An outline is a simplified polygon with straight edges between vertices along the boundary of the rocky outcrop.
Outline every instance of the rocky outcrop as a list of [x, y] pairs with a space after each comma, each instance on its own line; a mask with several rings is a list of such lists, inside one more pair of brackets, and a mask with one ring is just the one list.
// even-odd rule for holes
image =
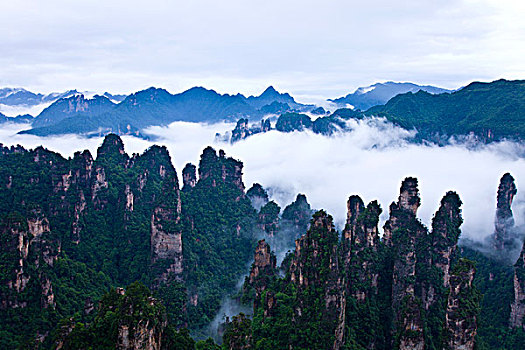
[[432, 338], [425, 337], [425, 315], [428, 310], [439, 308], [444, 302], [450, 282], [450, 270], [455, 261], [458, 240], [462, 221], [459, 196], [453, 192], [449, 192], [441, 199], [441, 204], [432, 221], [432, 233], [428, 232], [427, 228], [423, 226], [416, 216], [420, 201], [416, 178], [406, 178], [402, 184], [398, 201], [390, 205], [390, 216], [384, 227], [384, 242], [393, 256], [392, 271], [392, 308], [394, 312], [394, 345], [402, 349], [422, 349], [426, 347], [425, 338], [437, 345], [439, 340]]
[[[8, 267], [7, 275], [12, 277], [3, 282], [7, 285], [9, 292], [1, 293], [0, 308], [25, 308], [28, 304], [31, 297], [36, 293], [40, 296], [40, 308], [55, 307], [54, 295], [51, 281], [45, 272], [38, 269], [42, 264], [52, 267], [60, 251], [60, 242], [49, 238], [49, 222], [40, 209], [35, 209], [29, 213], [27, 219], [17, 215], [12, 215], [1, 224], [1, 235], [5, 245], [3, 249], [11, 255], [10, 259], [3, 261], [4, 267]], [[33, 283], [32, 291], [27, 292], [26, 288], [31, 280]]]
[[256, 183], [254, 183], [250, 189], [246, 192], [246, 196], [251, 200], [252, 205], [256, 210], [260, 210], [261, 208], [262, 207], [268, 203], [269, 199], [268, 193], [266, 191], [260, 184]]
[[443, 286], [448, 289], [450, 278], [450, 269], [453, 261], [455, 260], [458, 240], [461, 232], [460, 227], [463, 221], [460, 208], [462, 203], [458, 195], [454, 192], [448, 192], [443, 198], [439, 209], [436, 213], [432, 221], [432, 231], [430, 237], [430, 246], [432, 254], [431, 259], [431, 264], [435, 266], [443, 272]]
[[[420, 202], [417, 179], [408, 177], [402, 183], [398, 200], [390, 205], [390, 216], [386, 223], [384, 240], [380, 239], [378, 226], [381, 209], [376, 200], [366, 205], [358, 195], [350, 196], [347, 205], [347, 219], [340, 242], [329, 215], [322, 211], [315, 213], [306, 234], [296, 240], [295, 251], [284, 260], [285, 277], [265, 287], [262, 300], [255, 308], [255, 315], [262, 315], [262, 328], [278, 330], [284, 325], [298, 328], [292, 332], [295, 338], [282, 344], [282, 348], [294, 348], [313, 341], [316, 348], [404, 349], [453, 348], [469, 348], [477, 332], [478, 292], [472, 283], [474, 271], [457, 262], [457, 245], [462, 222], [460, 197], [454, 192], [446, 192], [433, 219], [431, 232], [416, 218]], [[272, 320], [274, 315], [284, 316], [282, 310], [290, 310], [290, 320]], [[315, 329], [315, 336], [302, 329]], [[450, 331], [449, 336], [444, 337], [444, 330]]]
[[196, 170], [196, 166], [190, 163], [187, 163], [183, 169], [182, 172], [183, 182], [183, 186], [182, 190], [185, 191], [189, 190], [195, 187], [197, 181]]
[[[344, 277], [339, 265], [338, 246], [338, 235], [334, 228], [332, 217], [322, 210], [314, 214], [311, 225], [307, 233], [296, 241], [296, 247], [289, 271], [291, 283], [295, 284], [299, 291], [295, 312], [298, 322], [304, 321], [309, 317], [311, 312], [320, 313], [322, 322], [333, 326], [326, 331], [332, 335], [335, 343], [331, 344], [333, 349], [338, 349], [343, 345], [344, 331], [344, 312], [346, 305]], [[322, 291], [324, 302], [319, 310], [312, 309], [311, 300], [311, 294], [313, 290]]]
[[251, 320], [242, 313], [238, 315], [233, 317], [231, 321], [227, 320], [223, 339], [224, 341], [223, 345], [225, 349], [232, 350], [244, 350], [253, 349], [253, 342], [251, 328]]
[[254, 310], [260, 305], [262, 294], [273, 278], [277, 275], [276, 264], [276, 257], [271, 251], [270, 247], [264, 239], [259, 241], [254, 254], [254, 262], [252, 265], [248, 279], [249, 286], [255, 289]]
[[244, 196], [244, 184], [242, 180], [242, 172], [243, 166], [242, 162], [236, 160], [230, 157], [226, 158], [224, 151], [220, 150], [218, 155], [212, 147], [206, 147], [202, 153], [198, 171], [199, 173], [199, 181], [211, 181], [212, 186], [216, 186], [218, 181], [221, 181], [226, 184], [233, 184], [238, 190], [242, 192], [242, 196]]
[[282, 215], [283, 224], [289, 224], [300, 234], [305, 233], [308, 227], [313, 212], [310, 205], [307, 200], [306, 196], [303, 194], [298, 194], [295, 201], [293, 202], [284, 209]]
[[353, 296], [359, 301], [363, 301], [371, 296], [371, 294], [377, 294], [379, 273], [378, 264], [378, 248], [380, 241], [378, 229], [379, 217], [382, 211], [377, 201], [373, 201], [368, 204], [366, 209], [361, 198], [355, 195], [350, 197], [347, 203], [347, 220], [345, 228], [343, 232], [343, 254], [345, 263], [347, 280], [347, 293]]
[[[119, 287], [116, 291], [123, 300], [121, 308], [128, 312], [121, 318], [118, 327], [118, 339], [116, 348], [120, 350], [137, 350], [141, 349], [150, 350], [160, 350], [162, 343], [162, 335], [167, 324], [165, 315], [160, 314], [150, 315], [146, 314], [142, 315], [135, 310], [140, 305], [135, 305], [135, 301], [129, 298], [125, 290]], [[159, 310], [160, 303], [157, 299], [147, 296], [145, 308], [155, 310]]]
[[124, 145], [121, 138], [114, 134], [108, 134], [104, 139], [103, 143], [97, 150], [97, 162], [104, 164], [110, 163], [115, 164], [125, 165], [129, 159], [129, 158], [124, 149]]
[[246, 138], [250, 135], [252, 134], [249, 129], [248, 124], [248, 119], [244, 118], [242, 118], [238, 120], [235, 128], [232, 132], [231, 141], [231, 143], [233, 143]]
[[183, 264], [182, 230], [179, 224], [181, 219], [180, 215], [181, 213], [180, 194], [176, 177], [167, 182], [163, 189], [166, 200], [161, 203], [154, 211], [151, 218], [151, 260], [154, 265], [163, 261], [168, 262], [168, 267], [163, 271], [159, 271], [157, 282], [166, 282], [170, 280], [182, 280]]
[[515, 238], [512, 232], [512, 228], [514, 227], [514, 220], [511, 207], [514, 197], [517, 192], [516, 186], [514, 182], [514, 179], [508, 172], [502, 176], [498, 189], [497, 198], [497, 207], [495, 221], [495, 230], [493, 236], [493, 245], [497, 251], [508, 250], [513, 248], [515, 244]]
[[514, 266], [514, 275], [513, 279], [514, 293], [514, 299], [511, 305], [510, 323], [509, 323], [511, 328], [521, 328], [525, 331], [525, 244], [524, 242], [520, 256]]
[[423, 323], [418, 298], [415, 293], [416, 289], [416, 266], [418, 262], [417, 245], [426, 237], [426, 229], [415, 216], [420, 203], [417, 179], [409, 177], [402, 181], [398, 202], [390, 204], [390, 216], [384, 226], [384, 241], [386, 245], [392, 247], [393, 263], [392, 272], [392, 307], [394, 311], [394, 324], [396, 329], [394, 340], [400, 349], [424, 349]]
[[234, 143], [247, 138], [248, 137], [256, 134], [263, 133], [267, 132], [271, 130], [271, 125], [269, 119], [262, 119], [259, 125], [255, 125], [249, 126], [248, 119], [246, 118], [242, 118], [237, 121], [236, 126], [232, 132], [230, 142]]
[[74, 332], [79, 324], [73, 317], [63, 323], [56, 335], [56, 349], [76, 349], [80, 343], [88, 344], [94, 348], [112, 348], [122, 350], [156, 350], [172, 348], [165, 343], [166, 339], [167, 316], [164, 308], [160, 301], [152, 297], [150, 292], [146, 287], [136, 282], [126, 288], [111, 289], [101, 300], [97, 308], [97, 313], [91, 323], [83, 323], [81, 332]]
[[467, 350], [471, 350], [475, 348], [475, 339], [477, 332], [477, 310], [480, 297], [477, 293], [473, 285], [475, 270], [474, 264], [466, 259], [461, 259], [455, 266], [450, 277], [450, 291], [447, 302], [445, 327], [448, 337], [447, 344], [449, 349]]
[[384, 231], [383, 240], [388, 247], [392, 245], [393, 232], [400, 227], [400, 223], [404, 223], [411, 219], [415, 218], [420, 202], [417, 179], [408, 177], [402, 183], [399, 197], [397, 203], [392, 203], [389, 208], [390, 212], [390, 216], [383, 227]]

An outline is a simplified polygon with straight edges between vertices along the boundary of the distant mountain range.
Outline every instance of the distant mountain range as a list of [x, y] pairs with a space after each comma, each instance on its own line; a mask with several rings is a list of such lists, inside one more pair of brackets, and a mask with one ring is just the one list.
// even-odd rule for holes
[[366, 87], [360, 87], [354, 92], [343, 97], [329, 100], [342, 107], [346, 107], [350, 105], [356, 108], [364, 111], [376, 105], [383, 105], [396, 95], [402, 94], [410, 92], [414, 93], [420, 91], [424, 91], [433, 94], [449, 93], [453, 91], [432, 86], [423, 86], [411, 83], [387, 82], [385, 83], [379, 83]]
[[[0, 91], [0, 104], [8, 106], [33, 106], [48, 103], [52, 103], [60, 99], [72, 97], [72, 96], [81, 94], [85, 95], [90, 94], [85, 92], [79, 92], [76, 90], [69, 90], [65, 92], [56, 92], [48, 94], [35, 93], [21, 88], [2, 88]], [[114, 95], [106, 92], [102, 95], [115, 102], [121, 102], [127, 95]]]
[[112, 132], [142, 136], [141, 130], [150, 126], [159, 125], [166, 125], [176, 121], [199, 122], [206, 122], [210, 123], [226, 120], [236, 120], [242, 117], [261, 118], [268, 114], [277, 114], [290, 111], [297, 112], [307, 112], [314, 109], [315, 105], [299, 104], [288, 93], [280, 93], [270, 86], [259, 96], [246, 97], [241, 94], [234, 95], [222, 94], [200, 87], [192, 88], [182, 93], [172, 95], [166, 90], [153, 87], [127, 96], [121, 103], [115, 103], [106, 96], [95, 95], [90, 100], [79, 94], [57, 100], [33, 119], [32, 129], [21, 132], [42, 136], [71, 133], [94, 135], [105, 134]]
[[[372, 107], [363, 112], [357, 109], [340, 108], [328, 115], [319, 117], [312, 121], [308, 115], [295, 113], [282, 113], [274, 126], [277, 131], [284, 132], [303, 131], [308, 129], [318, 134], [331, 135], [336, 132], [345, 132], [351, 130], [345, 120], [360, 119], [374, 116], [383, 117], [402, 128], [418, 130], [414, 141], [425, 140], [441, 144], [450, 142], [450, 136], [459, 136], [472, 135], [485, 142], [504, 139], [525, 140], [525, 80], [499, 80], [489, 83], [474, 82], [457, 91], [434, 94], [422, 90], [396, 95], [385, 104]], [[231, 134], [231, 142], [235, 142], [255, 134], [271, 130], [273, 125], [265, 124], [249, 126], [246, 120], [240, 120]]]
[[[106, 93], [102, 95], [85, 95], [72, 90], [62, 94], [35, 94], [23, 89], [0, 89], [0, 101], [29, 105], [61, 96], [35, 117], [24, 115], [13, 118], [0, 114], [0, 122], [31, 122], [31, 128], [20, 133], [43, 136], [66, 134], [81, 134], [89, 136], [103, 135], [113, 132], [121, 135], [128, 134], [145, 137], [144, 129], [151, 126], [167, 125], [175, 121], [214, 123], [221, 121], [242, 121], [236, 131], [238, 140], [258, 132], [271, 130], [270, 120], [254, 127], [248, 127], [248, 120], [257, 121], [268, 115], [281, 115], [282, 131], [295, 131], [295, 117], [300, 119], [301, 130], [310, 129], [318, 133], [331, 134], [339, 130], [345, 130], [345, 119], [381, 116], [405, 128], [418, 130], [418, 139], [440, 141], [454, 135], [465, 135], [471, 133], [485, 140], [498, 140], [504, 138], [525, 139], [525, 82], [521, 80], [511, 81], [499, 80], [489, 83], [472, 83], [456, 92], [429, 86], [421, 86], [409, 83], [380, 83], [361, 88], [343, 98], [331, 100], [337, 105], [344, 106], [351, 104], [354, 108], [340, 108], [332, 113], [314, 105], [298, 103], [289, 93], [281, 93], [271, 86], [258, 96], [251, 96], [222, 94], [202, 87], [195, 87], [178, 94], [172, 94], [165, 90], [154, 87], [125, 96]], [[369, 108], [364, 108], [368, 105], [375, 105]]]

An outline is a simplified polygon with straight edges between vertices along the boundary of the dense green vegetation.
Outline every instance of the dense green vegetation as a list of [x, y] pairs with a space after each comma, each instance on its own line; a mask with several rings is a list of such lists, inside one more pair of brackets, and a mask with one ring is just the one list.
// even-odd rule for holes
[[472, 132], [487, 141], [505, 138], [525, 139], [525, 81], [521, 80], [509, 81], [503, 79], [489, 83], [474, 82], [456, 92], [435, 95], [422, 91], [415, 93], [407, 93], [396, 96], [383, 106], [373, 107], [366, 112], [367, 115], [373, 115], [384, 116], [389, 120], [405, 128], [410, 129], [414, 128], [418, 130], [420, 138], [433, 139], [440, 135], [466, 135]]
[[186, 330], [177, 330], [167, 322], [165, 308], [159, 301], [151, 297], [151, 293], [144, 285], [135, 282], [123, 290], [112, 289], [102, 296], [96, 315], [87, 323], [74, 317], [62, 321], [55, 332], [54, 344], [60, 344], [63, 350], [74, 349], [114, 349], [125, 343], [125, 339], [129, 337], [130, 342], [136, 343], [139, 348], [145, 348], [150, 334], [154, 343], [161, 345], [160, 349], [170, 349], [191, 350], [195, 348], [195, 343]]
[[[2, 148], [0, 159], [0, 178], [8, 185], [0, 187], [0, 234], [3, 248], [0, 254], [0, 295], [4, 306], [0, 307], [2, 346], [14, 348], [27, 342], [34, 342], [38, 330], [48, 344], [50, 338], [45, 336], [61, 319], [82, 313], [88, 300], [95, 304], [110, 287], [124, 286], [137, 281], [153, 288], [153, 294], [163, 302], [169, 322], [176, 327], [187, 325], [200, 337], [205, 336], [197, 330], [205, 327], [216, 314], [225, 295], [233, 292], [252, 255], [255, 242], [251, 234], [256, 221], [256, 213], [244, 192], [241, 174], [242, 164], [209, 148], [204, 151], [199, 171], [202, 180], [179, 196], [179, 183], [166, 148], [153, 146], [142, 155], [130, 157], [124, 153], [121, 139], [110, 134], [99, 149], [97, 159], [93, 161], [89, 152], [78, 153], [70, 160], [41, 148], [32, 151]], [[169, 275], [171, 261], [161, 258], [153, 260], [152, 235], [152, 214], [162, 207], [161, 228], [166, 232], [182, 234], [183, 275]]]
[[[341, 234], [335, 230], [331, 216], [322, 210], [313, 214], [304, 194], [283, 209], [269, 199], [263, 187], [256, 184], [245, 194], [242, 178], [242, 163], [208, 147], [203, 152], [198, 166], [199, 180], [180, 191], [177, 176], [166, 148], [154, 146], [141, 155], [127, 156], [117, 135], [110, 135], [105, 140], [94, 161], [88, 151], [67, 159], [41, 148], [29, 152], [21, 148], [0, 148], [0, 284], [0, 348], [53, 348], [60, 342], [64, 349], [114, 349], [127, 328], [131, 340], [151, 331], [164, 349], [293, 349], [331, 348], [336, 341], [344, 349], [387, 349], [398, 346], [403, 338], [424, 338], [425, 349], [444, 349], [448, 338], [445, 321], [450, 290], [444, 283], [445, 271], [441, 266], [448, 265], [451, 276], [460, 276], [473, 270], [473, 265], [460, 256], [474, 261], [476, 270], [473, 288], [460, 289], [460, 308], [456, 315], [477, 318], [477, 348], [482, 349], [518, 349], [525, 341], [525, 331], [509, 329], [510, 304], [513, 299], [513, 268], [469, 248], [455, 249], [462, 223], [459, 197], [453, 192], [446, 193], [428, 231], [411, 211], [396, 204], [390, 207], [391, 217], [395, 216], [391, 242], [379, 238], [378, 225], [381, 208], [375, 200], [365, 206], [357, 196], [352, 196], [348, 208], [355, 211]], [[253, 315], [238, 315], [225, 325], [222, 346], [208, 338], [210, 321], [216, 316], [225, 297], [232, 296], [244, 302], [255, 302]], [[295, 245], [296, 250], [285, 257], [281, 267], [275, 267], [276, 254], [270, 253], [259, 260], [270, 264], [258, 269], [253, 283], [248, 276], [241, 295], [234, 295], [256, 247], [255, 237], [261, 235], [277, 249]], [[172, 261], [156, 251], [152, 230], [155, 222], [166, 243], [162, 249], [182, 249], [183, 270], [176, 272]], [[415, 331], [404, 328], [405, 319], [414, 319]], [[403, 205], [411, 206], [420, 202], [416, 194]], [[258, 198], [263, 205], [257, 211], [252, 204]], [[178, 235], [182, 235], [182, 247], [175, 247]]]
[[[256, 214], [248, 198], [244, 195], [239, 172], [243, 164], [230, 158], [225, 158], [223, 153], [218, 154], [210, 147], [205, 149], [201, 157], [199, 168], [200, 179], [194, 188], [182, 193], [182, 207], [185, 223], [184, 238], [185, 274], [185, 282], [190, 300], [188, 308], [188, 318], [192, 328], [206, 327], [218, 310], [225, 292], [233, 292], [252, 255], [255, 244], [252, 234], [256, 219]], [[191, 300], [199, 301], [195, 306]]]
[[478, 343], [479, 349], [519, 349], [525, 342], [525, 331], [517, 329], [509, 329], [510, 304], [513, 299], [514, 294], [513, 289], [513, 267], [501, 263], [501, 261], [488, 257], [479, 252], [468, 247], [462, 247], [461, 255], [467, 257], [475, 262], [477, 272], [476, 273], [474, 282], [482, 296], [480, 307], [480, 312], [478, 332]]

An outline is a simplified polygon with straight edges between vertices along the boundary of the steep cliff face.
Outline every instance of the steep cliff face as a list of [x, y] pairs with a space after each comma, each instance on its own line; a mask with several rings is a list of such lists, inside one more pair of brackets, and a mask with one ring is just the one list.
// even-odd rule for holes
[[41, 308], [55, 307], [55, 298], [52, 285], [47, 272], [53, 265], [56, 260], [61, 248], [60, 241], [50, 236], [49, 222], [39, 209], [35, 209], [28, 213], [28, 217], [24, 218], [18, 214], [14, 214], [4, 219], [1, 225], [2, 240], [5, 244], [5, 251], [11, 257], [2, 261], [3, 268], [7, 270], [7, 279], [2, 282], [0, 308], [24, 308], [30, 305], [32, 297], [39, 296]]
[[223, 345], [225, 349], [232, 350], [246, 350], [253, 349], [253, 342], [251, 328], [251, 320], [242, 313], [232, 318], [231, 322], [227, 322], [225, 331], [223, 339]]
[[239, 276], [243, 274], [247, 265], [253, 257], [254, 235], [258, 219], [258, 215], [244, 192], [242, 173], [243, 164], [237, 160], [227, 157], [223, 151], [216, 152], [213, 148], [207, 147], [202, 153], [198, 169], [199, 179], [190, 191], [182, 191], [182, 224], [184, 228], [183, 238], [185, 287], [187, 288], [189, 297], [188, 313], [199, 315], [191, 319], [193, 327], [207, 327], [209, 322], [219, 310], [223, 296], [235, 289]]
[[236, 126], [232, 132], [231, 141], [233, 143], [246, 138], [252, 134], [248, 126], [248, 119], [242, 118], [237, 121], [237, 122]]
[[[332, 217], [322, 210], [314, 214], [310, 228], [305, 235], [297, 240], [293, 259], [289, 270], [290, 280], [298, 289], [297, 306], [294, 312], [298, 325], [305, 321], [316, 322], [322, 322], [327, 325], [319, 339], [320, 343], [338, 350], [342, 345], [344, 334], [344, 314], [341, 310], [345, 310], [344, 278], [340, 266], [340, 261], [338, 253], [338, 235], [334, 228]], [[313, 306], [313, 299], [316, 293], [324, 296], [322, 305]]]
[[221, 181], [225, 183], [232, 183], [244, 194], [244, 184], [242, 180], [242, 171], [243, 163], [232, 158], [226, 158], [224, 151], [220, 150], [218, 156], [214, 149], [210, 147], [204, 148], [204, 150], [199, 163], [199, 180], [203, 181], [207, 180], [212, 182], [213, 186], [216, 186], [217, 181]]
[[417, 210], [420, 204], [420, 199], [418, 189], [418, 184], [417, 179], [409, 177], [402, 182], [399, 198], [397, 203], [392, 203], [390, 207], [390, 215], [389, 219], [385, 224], [383, 228], [384, 230], [384, 237], [383, 239], [386, 245], [392, 245], [393, 232], [398, 228], [400, 221], [407, 227], [406, 223], [416, 217]]
[[372, 294], [377, 294], [379, 272], [378, 249], [380, 242], [378, 229], [379, 217], [382, 211], [377, 201], [370, 202], [365, 209], [363, 201], [359, 196], [351, 196], [347, 203], [347, 220], [345, 228], [343, 232], [343, 252], [347, 278], [348, 292], [359, 301], [363, 301]]
[[463, 221], [461, 215], [460, 207], [462, 203], [458, 195], [454, 192], [448, 192], [441, 201], [441, 204], [432, 221], [432, 231], [430, 237], [430, 246], [432, 254], [431, 259], [431, 263], [442, 271], [443, 275], [443, 286], [448, 289], [450, 278], [450, 269], [453, 261], [456, 257], [457, 244], [460, 234], [460, 227]]
[[179, 348], [168, 328], [167, 316], [163, 304], [157, 299], [152, 297], [150, 291], [144, 286], [136, 282], [125, 288], [114, 288], [103, 296], [97, 308], [95, 317], [91, 322], [79, 325], [72, 319], [64, 324], [60, 330], [55, 341], [56, 348], [65, 350], [83, 348], [110, 348], [122, 350], [137, 350], [141, 349], [154, 350]]
[[[129, 305], [129, 314], [124, 316], [118, 327], [118, 340], [116, 346], [117, 349], [122, 350], [160, 350], [162, 343], [162, 335], [167, 324], [165, 315], [160, 314], [156, 314], [151, 317], [144, 317], [144, 319], [134, 320], [128, 321], [128, 318], [133, 317], [136, 310], [132, 310], [134, 305]], [[147, 306], [153, 310], [158, 309], [159, 301], [151, 297], [146, 299]], [[123, 291], [119, 291], [123, 296], [126, 297], [125, 292]], [[123, 303], [130, 303], [127, 300]]]
[[160, 275], [157, 279], [160, 282], [167, 282], [169, 279], [182, 280], [183, 265], [182, 242], [182, 232], [175, 226], [180, 220], [179, 213], [170, 209], [160, 206], [155, 209], [151, 221], [151, 247], [152, 265], [166, 260], [168, 266]]
[[261, 303], [261, 298], [262, 294], [266, 289], [273, 278], [277, 276], [276, 263], [276, 257], [271, 251], [270, 247], [265, 240], [260, 240], [256, 248], [254, 256], [254, 262], [252, 265], [248, 279], [248, 285], [255, 290], [254, 309], [256, 309]]
[[[182, 207], [177, 176], [171, 162], [167, 164], [159, 164], [159, 176], [164, 179], [161, 193], [158, 196], [155, 201], [156, 205], [151, 217], [151, 262], [155, 270], [158, 269], [159, 273], [157, 279], [158, 283], [168, 282], [171, 280], [181, 281], [183, 277], [183, 250], [181, 216]], [[167, 155], [167, 150], [163, 149], [158, 151], [169, 159]]]
[[477, 331], [477, 320], [478, 306], [480, 296], [476, 291], [473, 285], [475, 270], [473, 263], [462, 258], [455, 266], [450, 277], [450, 291], [447, 303], [446, 316], [447, 346], [451, 349], [471, 350], [475, 348], [475, 339]]
[[508, 172], [502, 176], [498, 189], [497, 198], [497, 207], [495, 221], [495, 230], [493, 236], [493, 242], [494, 248], [498, 251], [513, 249], [515, 242], [515, 238], [512, 232], [512, 228], [514, 227], [514, 220], [511, 207], [514, 197], [517, 192], [516, 186], [514, 182], [514, 179]]
[[509, 323], [511, 328], [521, 328], [525, 331], [525, 243], [524, 243], [520, 256], [514, 266], [514, 276], [513, 280], [514, 292], [514, 299], [511, 305], [510, 323]]
[[[103, 284], [109, 279], [117, 283], [127, 283], [149, 276], [146, 283], [157, 285], [182, 280], [182, 251], [181, 202], [177, 177], [166, 148], [153, 146], [141, 155], [126, 156], [121, 139], [114, 135], [108, 135], [99, 149], [97, 159], [93, 160], [89, 151], [77, 152], [70, 160], [40, 147], [32, 151], [10, 150], [0, 157], [0, 178], [6, 180], [6, 186], [0, 187], [0, 220], [2, 224], [2, 233], [10, 243], [5, 255], [12, 257], [13, 264], [5, 259], [13, 274], [6, 279], [1, 292], [5, 313], [0, 318], [8, 316], [14, 308], [25, 308], [23, 319], [31, 320], [25, 329], [39, 333], [38, 339], [45, 340], [46, 329], [53, 321], [40, 322], [33, 316], [35, 307], [54, 309], [60, 307], [59, 313], [81, 309], [84, 301], [79, 295], [74, 297], [75, 301], [58, 305], [57, 301], [76, 283], [83, 283], [80, 278], [70, 277], [75, 269], [86, 272], [86, 266], [97, 270], [101, 273], [93, 278], [93, 284]], [[58, 272], [54, 270], [57, 259], [61, 259]]]
[[398, 203], [392, 203], [390, 207], [390, 216], [384, 227], [384, 239], [386, 244], [392, 246], [393, 262], [392, 289], [392, 307], [394, 311], [394, 322], [396, 329], [394, 340], [395, 344], [401, 349], [424, 349], [423, 321], [419, 304], [419, 299], [416, 295], [416, 267], [422, 260], [418, 253], [418, 244], [424, 240], [426, 235], [426, 229], [415, 216], [420, 203], [417, 179], [413, 178], [407, 178], [402, 182]]
[[[332, 225], [330, 216], [321, 210], [314, 215], [307, 233], [298, 239], [285, 277], [265, 286], [263, 297], [254, 309], [254, 343], [260, 342], [270, 347], [299, 347], [304, 344], [319, 348], [414, 349], [440, 349], [448, 347], [449, 338], [442, 337], [447, 331], [454, 344], [473, 344], [477, 328], [476, 318], [479, 299], [472, 283], [473, 270], [468, 273], [469, 280], [460, 272], [464, 270], [457, 262], [456, 251], [462, 221], [459, 196], [453, 192], [446, 193], [433, 219], [431, 234], [416, 216], [420, 201], [416, 178], [407, 178], [402, 183], [398, 200], [390, 206], [390, 216], [386, 223], [384, 240], [380, 240], [378, 226], [381, 209], [376, 200], [365, 205], [359, 196], [351, 196], [347, 203], [347, 221], [340, 240]], [[286, 342], [271, 340], [272, 334], [280, 334], [293, 327], [293, 335]], [[462, 296], [469, 296], [468, 301], [461, 301]]]

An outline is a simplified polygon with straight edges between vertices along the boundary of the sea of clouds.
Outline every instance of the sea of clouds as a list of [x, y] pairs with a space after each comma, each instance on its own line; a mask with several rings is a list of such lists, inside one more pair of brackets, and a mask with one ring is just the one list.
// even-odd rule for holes
[[[387, 220], [389, 203], [397, 199], [401, 182], [407, 176], [418, 177], [422, 202], [418, 215], [424, 224], [429, 225], [443, 195], [449, 190], [457, 191], [463, 202], [463, 236], [479, 241], [493, 232], [497, 188], [501, 177], [506, 172], [510, 172], [516, 180], [518, 191], [513, 207], [517, 225], [525, 224], [525, 191], [520, 191], [520, 185], [525, 177], [525, 145], [507, 141], [483, 145], [471, 140], [456, 141], [446, 146], [439, 146], [409, 142], [416, 133], [394, 126], [383, 119], [349, 120], [350, 132], [340, 133], [330, 137], [307, 132], [280, 133], [274, 130], [263, 134], [258, 134], [234, 144], [222, 141], [216, 135], [233, 129], [234, 125], [230, 123], [206, 124], [175, 122], [166, 127], [152, 127], [146, 130], [152, 140], [145, 140], [125, 135], [123, 139], [127, 153], [140, 153], [153, 144], [166, 145], [181, 179], [180, 171], [187, 162], [198, 163], [201, 152], [208, 145], [225, 150], [227, 155], [240, 160], [244, 163], [244, 181], [248, 189], [255, 182], [261, 183], [269, 192], [272, 198], [283, 208], [295, 199], [296, 193], [305, 193], [313, 208], [326, 210], [334, 216], [337, 227], [343, 227], [346, 216], [346, 201], [351, 194], [359, 194], [365, 202], [377, 199], [383, 208], [382, 221]], [[88, 149], [95, 155], [97, 147], [102, 143], [102, 138], [86, 138], [75, 135], [44, 137], [17, 134], [19, 130], [27, 129], [29, 125], [3, 124], [0, 128], [0, 142], [7, 146], [19, 144], [31, 149], [40, 145], [69, 157], [76, 151]]]

